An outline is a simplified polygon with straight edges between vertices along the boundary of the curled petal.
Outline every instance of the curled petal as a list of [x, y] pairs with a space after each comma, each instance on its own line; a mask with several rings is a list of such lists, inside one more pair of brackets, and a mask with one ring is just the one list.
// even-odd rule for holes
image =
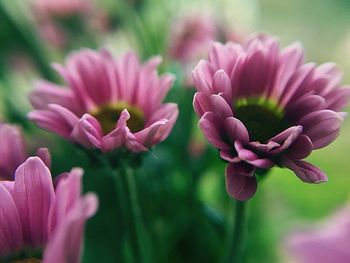
[[247, 143], [249, 140], [249, 135], [247, 130], [243, 123], [240, 120], [233, 117], [228, 117], [230, 118], [226, 118], [224, 122], [226, 132], [231, 142], [232, 143], [233, 143], [237, 140], [242, 142], [243, 143]]
[[287, 155], [290, 159], [294, 160], [298, 159], [297, 160], [303, 159], [307, 157], [311, 154], [313, 147], [313, 145], [311, 141], [308, 136], [304, 135], [300, 135], [288, 149]]
[[226, 189], [229, 195], [233, 198], [241, 201], [245, 201], [251, 198], [255, 193], [257, 189], [257, 183], [256, 179], [254, 175], [255, 169], [253, 166], [246, 164], [242, 162], [240, 163], [230, 163], [226, 168]]
[[298, 122], [304, 126], [304, 132], [311, 140], [313, 144], [314, 149], [322, 148], [328, 145], [338, 136], [340, 127], [343, 122], [343, 118], [337, 113], [333, 111], [329, 110], [323, 110], [321, 111], [313, 112], [303, 117], [303, 118]]
[[219, 95], [215, 94], [214, 94], [210, 96], [211, 108], [220, 118], [225, 119], [233, 116], [232, 110], [224, 98]]
[[294, 161], [287, 158], [283, 158], [282, 163], [282, 165], [294, 171], [295, 174], [303, 181], [309, 183], [319, 183], [326, 182], [328, 179], [325, 173], [323, 172], [318, 168], [307, 162], [300, 160], [294, 160]]
[[210, 111], [211, 111], [211, 105], [209, 97], [205, 95], [205, 94], [201, 92], [197, 92], [194, 96], [193, 104], [194, 110], [195, 110], [197, 115], [201, 117], [202, 116], [203, 116], [205, 112]]
[[102, 148], [101, 142], [102, 138], [102, 130], [100, 125], [98, 121], [92, 116], [88, 114], [85, 114], [79, 121], [70, 134], [69, 138], [70, 138], [74, 141], [76, 141], [88, 148], [92, 148], [96, 147], [98, 148]]
[[203, 115], [199, 122], [199, 126], [206, 137], [211, 144], [216, 147], [220, 149], [224, 149], [226, 150], [230, 149], [230, 146], [226, 144], [223, 140], [221, 136], [223, 125], [221, 122], [220, 118], [213, 113], [212, 112], [208, 112]]

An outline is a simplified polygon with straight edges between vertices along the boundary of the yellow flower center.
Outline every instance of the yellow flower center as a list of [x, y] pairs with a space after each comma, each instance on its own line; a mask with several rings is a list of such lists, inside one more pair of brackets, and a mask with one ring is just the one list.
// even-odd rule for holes
[[117, 103], [110, 103], [102, 105], [97, 108], [90, 111], [90, 114], [96, 118], [100, 123], [104, 134], [107, 134], [112, 131], [115, 127], [118, 121], [123, 110], [127, 109], [130, 115], [130, 119], [127, 121], [127, 125], [131, 132], [137, 132], [143, 129], [145, 124], [144, 115], [143, 111], [139, 108], [128, 104], [124, 102], [119, 102]]

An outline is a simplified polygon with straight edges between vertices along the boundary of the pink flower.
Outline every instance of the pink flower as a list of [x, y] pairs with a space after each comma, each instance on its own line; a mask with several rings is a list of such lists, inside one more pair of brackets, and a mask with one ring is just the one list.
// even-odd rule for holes
[[287, 240], [287, 249], [290, 255], [298, 261], [295, 262], [306, 263], [346, 263], [350, 262], [350, 252], [349, 248], [350, 240], [350, 208], [347, 207], [330, 218], [320, 225], [312, 229], [292, 233]]
[[[79, 262], [82, 246], [82, 240], [84, 224], [87, 218], [91, 217], [95, 212], [97, 208], [97, 200], [95, 194], [88, 194], [80, 197], [82, 169], [74, 169], [69, 173], [62, 175], [55, 190], [54, 189], [50, 172], [41, 159], [37, 157], [30, 157], [22, 164], [17, 169], [15, 175], [15, 181], [0, 181], [0, 257], [9, 257], [14, 260], [26, 259], [28, 251], [28, 257], [35, 262], [41, 259], [40, 250], [43, 250], [42, 262]], [[39, 251], [38, 256], [32, 253]]]
[[[27, 157], [27, 154], [25, 149], [25, 145], [22, 134], [21, 130], [18, 126], [2, 123], [0, 123], [0, 139], [1, 143], [0, 152], [0, 180], [13, 180], [15, 171], [19, 165], [23, 163]], [[46, 148], [41, 148], [37, 150], [36, 154], [45, 162], [47, 166], [50, 166], [50, 160], [51, 162], [50, 154]]]
[[280, 51], [278, 39], [265, 36], [259, 36], [252, 39], [243, 45], [235, 44], [230, 42], [226, 44], [214, 43], [209, 53], [208, 60], [201, 60], [193, 72], [193, 79], [197, 89], [194, 100], [194, 109], [201, 119], [199, 125], [208, 141], [219, 150], [221, 158], [229, 162], [226, 172], [226, 185], [228, 193], [233, 197], [240, 200], [246, 200], [253, 196], [257, 187], [255, 172], [259, 170], [267, 170], [276, 165], [289, 168], [304, 182], [313, 183], [319, 183], [327, 180], [327, 176], [315, 166], [303, 160], [314, 150], [327, 146], [338, 136], [340, 127], [346, 114], [340, 111], [348, 102], [350, 98], [350, 88], [340, 88], [341, 74], [332, 63], [327, 63], [317, 67], [314, 63], [304, 64], [303, 50], [298, 42]]
[[84, 15], [92, 9], [91, 1], [87, 0], [32, 0], [34, 10], [37, 16], [38, 16], [42, 19], [62, 18], [65, 17], [80, 15]]
[[161, 104], [164, 98], [172, 84], [173, 77], [167, 74], [159, 77], [155, 69], [161, 60], [158, 56], [141, 65], [136, 55], [130, 53], [117, 60], [113, 59], [110, 53], [104, 50], [98, 52], [91, 50], [85, 49], [71, 55], [66, 62], [66, 67], [59, 65], [54, 65], [55, 69], [63, 76], [69, 88], [65, 88], [52, 83], [41, 81], [37, 83], [37, 87], [30, 96], [31, 103], [36, 110], [29, 113], [28, 117], [40, 127], [46, 129], [88, 148], [97, 148], [105, 152], [121, 147], [125, 147], [133, 152], [147, 151], [150, 147], [164, 140], [170, 133], [178, 115], [178, 109], [176, 104], [170, 103]]
[[183, 18], [175, 23], [170, 38], [170, 57], [179, 61], [184, 64], [188, 63], [195, 59], [197, 59], [203, 55], [207, 52], [211, 41], [215, 40], [217, 36], [216, 35], [217, 28], [213, 20], [208, 16], [195, 15]]

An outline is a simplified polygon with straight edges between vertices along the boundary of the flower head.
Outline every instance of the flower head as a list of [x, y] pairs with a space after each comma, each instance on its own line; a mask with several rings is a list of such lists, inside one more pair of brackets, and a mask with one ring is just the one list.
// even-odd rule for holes
[[313, 263], [311, 262], [326, 263], [334, 262], [341, 263], [345, 263], [350, 261], [350, 253], [349, 249], [350, 237], [350, 208], [346, 207], [318, 226], [311, 229], [295, 232], [288, 236], [286, 247], [289, 255], [298, 262], [303, 263]]
[[94, 214], [97, 208], [97, 200], [95, 194], [87, 194], [84, 196], [80, 196], [82, 171], [79, 169], [74, 169], [69, 173], [62, 175], [58, 182], [56, 189], [54, 188], [50, 172], [48, 168], [39, 157], [30, 157], [24, 163], [20, 165], [16, 171], [14, 181], [0, 181], [0, 258], [6, 258], [14, 261], [19, 260], [33, 260], [31, 262], [52, 262], [79, 262], [81, 252], [83, 229], [85, 221]]
[[[25, 144], [22, 133], [21, 129], [17, 126], [4, 123], [0, 123], [0, 140], [2, 144], [0, 148], [0, 180], [13, 180], [14, 178], [15, 171], [19, 165], [23, 163], [28, 156], [25, 148]], [[45, 148], [39, 148], [35, 154], [44, 161], [47, 166], [50, 166], [51, 159], [49, 151]]]
[[170, 38], [171, 43], [170, 44], [169, 51], [170, 57], [181, 62], [181, 63], [186, 64], [190, 62], [201, 57], [207, 52], [211, 41], [215, 40], [217, 37], [217, 29], [214, 21], [208, 16], [195, 15], [193, 16], [185, 17], [175, 23], [174, 24]]
[[209, 142], [219, 150], [221, 158], [229, 162], [226, 172], [226, 184], [228, 193], [233, 197], [242, 200], [248, 199], [255, 193], [257, 185], [255, 174], [256, 170], [265, 170], [271, 168], [275, 165], [291, 169], [302, 181], [310, 183], [319, 183], [327, 180], [326, 175], [316, 167], [304, 160], [313, 150], [325, 147], [333, 141], [338, 136], [340, 127], [346, 114], [340, 111], [350, 99], [350, 88], [340, 88], [341, 74], [331, 62], [318, 66], [312, 63], [304, 64], [302, 47], [297, 43], [280, 50], [278, 40], [272, 37], [262, 36], [256, 36], [243, 45], [235, 44], [230, 42], [226, 44], [214, 43], [209, 53], [208, 60], [202, 60], [193, 71], [193, 77], [197, 90], [194, 100], [194, 109], [201, 119], [199, 125]]
[[169, 134], [176, 120], [178, 113], [177, 105], [172, 103], [161, 103], [172, 84], [174, 78], [170, 75], [157, 76], [156, 67], [161, 61], [158, 56], [141, 65], [136, 55], [130, 53], [115, 61], [108, 51], [104, 50], [98, 52], [86, 49], [71, 55], [66, 62], [66, 67], [55, 65], [55, 69], [62, 75], [68, 85], [68, 89], [45, 81], [38, 82], [37, 87], [30, 96], [31, 103], [36, 110], [28, 114], [29, 118], [35, 122], [38, 126], [58, 134], [72, 141], [89, 148], [97, 148], [105, 152], [121, 147], [125, 147], [133, 152], [147, 151], [150, 147], [164, 140]]
[[60, 18], [78, 15], [84, 15], [91, 10], [92, 6], [91, 5], [91, 1], [87, 0], [33, 0], [33, 7], [36, 13], [41, 19], [45, 19]]

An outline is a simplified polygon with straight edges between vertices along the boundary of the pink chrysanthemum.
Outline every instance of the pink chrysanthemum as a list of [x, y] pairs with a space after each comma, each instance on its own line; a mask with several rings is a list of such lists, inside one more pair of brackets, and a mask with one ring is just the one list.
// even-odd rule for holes
[[276, 165], [289, 168], [304, 182], [319, 183], [327, 180], [326, 175], [316, 167], [304, 160], [313, 150], [325, 147], [333, 141], [338, 135], [345, 113], [340, 112], [350, 99], [350, 88], [340, 88], [341, 74], [332, 63], [327, 63], [317, 67], [314, 63], [304, 64], [303, 50], [298, 42], [280, 51], [278, 39], [265, 36], [259, 36], [252, 39], [243, 45], [231, 43], [224, 44], [214, 43], [209, 53], [208, 60], [201, 61], [193, 72], [193, 79], [198, 90], [194, 99], [194, 109], [201, 119], [199, 125], [209, 142], [220, 150], [220, 156], [229, 163], [226, 172], [226, 184], [228, 193], [233, 197], [240, 200], [245, 200], [253, 196], [257, 188], [256, 171], [268, 169]]
[[195, 59], [201, 58], [208, 50], [211, 41], [215, 40], [217, 36], [217, 29], [215, 24], [212, 18], [208, 16], [195, 15], [193, 16], [185, 17], [180, 20], [180, 19], [174, 23], [173, 28], [171, 32], [170, 41], [169, 54], [171, 58], [179, 61], [184, 64], [190, 63]]
[[346, 263], [350, 262], [350, 252], [349, 248], [350, 240], [350, 207], [346, 207], [320, 225], [306, 230], [302, 230], [293, 233], [288, 237], [286, 247], [289, 255], [299, 263], [331, 263], [335, 262], [340, 263]]
[[68, 17], [69, 16], [84, 15], [92, 9], [91, 0], [32, 0], [33, 7], [36, 14], [41, 19], [48, 19]]
[[[0, 180], [13, 180], [14, 178], [15, 171], [19, 165], [23, 163], [28, 156], [25, 148], [25, 144], [22, 133], [21, 129], [17, 126], [4, 123], [0, 123], [0, 140], [2, 143], [0, 149]], [[40, 148], [36, 151], [36, 155], [43, 160], [48, 167], [50, 167], [51, 158], [49, 151], [45, 148]]]
[[82, 246], [82, 239], [85, 221], [94, 214], [97, 208], [97, 200], [95, 194], [88, 194], [80, 197], [82, 170], [74, 169], [69, 173], [61, 176], [55, 190], [54, 188], [50, 172], [41, 159], [37, 157], [31, 157], [18, 167], [15, 174], [15, 181], [0, 181], [0, 259], [12, 262], [79, 262]]
[[37, 84], [37, 88], [30, 96], [31, 103], [36, 110], [28, 114], [29, 118], [35, 122], [40, 128], [46, 129], [89, 148], [97, 148], [105, 152], [121, 147], [125, 147], [133, 152], [147, 151], [150, 147], [164, 140], [169, 134], [176, 120], [178, 113], [177, 105], [173, 103], [161, 103], [172, 84], [173, 77], [167, 74], [159, 77], [156, 68], [161, 60], [158, 56], [141, 65], [136, 55], [130, 53], [117, 60], [113, 59], [110, 53], [105, 50], [98, 52], [86, 49], [71, 55], [66, 62], [66, 67], [59, 65], [54, 65], [55, 69], [63, 76], [69, 88], [62, 87], [52, 83], [42, 81]]

